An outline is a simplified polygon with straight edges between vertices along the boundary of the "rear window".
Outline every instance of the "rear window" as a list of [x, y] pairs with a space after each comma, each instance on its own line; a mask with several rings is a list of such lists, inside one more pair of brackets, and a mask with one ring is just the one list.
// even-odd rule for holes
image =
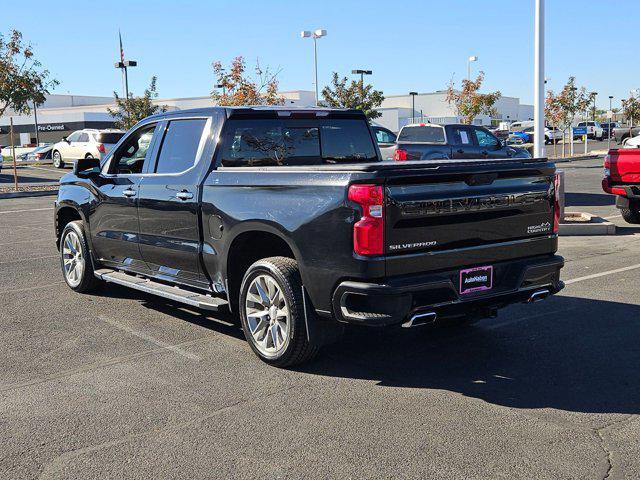
[[222, 166], [280, 166], [313, 165], [328, 163], [372, 162], [378, 160], [377, 153], [367, 123], [360, 119], [317, 119], [232, 119], [226, 125], [221, 160]]
[[445, 138], [444, 129], [439, 126], [412, 126], [410, 127], [403, 127], [398, 137], [398, 141], [403, 142], [414, 142], [437, 143], [445, 143]]
[[115, 144], [124, 136], [124, 132], [120, 133], [121, 132], [110, 132], [106, 133], [97, 133], [96, 138], [97, 142], [107, 144]]

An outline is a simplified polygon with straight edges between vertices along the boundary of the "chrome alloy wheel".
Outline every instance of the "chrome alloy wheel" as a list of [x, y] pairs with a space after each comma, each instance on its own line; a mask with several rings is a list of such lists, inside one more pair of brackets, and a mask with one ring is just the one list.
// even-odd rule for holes
[[62, 249], [64, 273], [66, 279], [70, 286], [75, 287], [80, 284], [85, 268], [85, 261], [80, 244], [80, 240], [77, 234], [73, 231], [69, 231], [64, 238]]
[[289, 340], [290, 314], [286, 300], [279, 286], [271, 276], [263, 274], [258, 276], [252, 280], [246, 295], [245, 310], [247, 323], [256, 348], [266, 357], [273, 357], [285, 347]]

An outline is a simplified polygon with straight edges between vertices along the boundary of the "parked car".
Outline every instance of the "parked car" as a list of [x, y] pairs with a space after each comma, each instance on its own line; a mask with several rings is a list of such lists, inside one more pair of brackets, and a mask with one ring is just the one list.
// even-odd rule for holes
[[2, 146], [0, 146], [0, 172], [2, 171], [3, 163]]
[[603, 136], [604, 138], [608, 138], [613, 135], [613, 129], [619, 127], [619, 124], [616, 122], [604, 122], [606, 123], [601, 123], [601, 127], [603, 128]]
[[72, 173], [63, 176], [55, 206], [55, 233], [64, 279], [72, 290], [88, 293], [101, 279], [192, 306], [216, 311], [224, 307], [239, 315], [244, 334], [254, 352], [265, 362], [283, 367], [311, 359], [322, 345], [339, 336], [345, 323], [373, 326], [403, 325], [408, 328], [444, 320], [470, 321], [496, 315], [497, 309], [516, 302], [535, 302], [563, 288], [559, 275], [564, 260], [556, 255], [559, 205], [555, 165], [545, 159], [518, 158], [479, 162], [383, 162], [367, 119], [359, 110], [301, 109], [282, 107], [215, 107], [162, 113], [147, 118], [133, 127], [101, 165], [96, 158], [78, 159]]
[[454, 124], [442, 126], [435, 124], [410, 124], [402, 128], [398, 135], [394, 160], [398, 161], [417, 160], [460, 159], [505, 158], [531, 158], [527, 150], [507, 145], [501, 141], [483, 127], [470, 125]]
[[615, 139], [618, 144], [625, 144], [627, 140], [640, 134], [640, 126], [631, 126], [633, 127], [626, 126], [619, 126], [612, 129], [613, 138]]
[[118, 142], [125, 132], [121, 130], [111, 129], [100, 130], [92, 129], [84, 129], [72, 133], [61, 141], [54, 144], [52, 150], [53, 165], [57, 168], [63, 168], [66, 162], [70, 162], [83, 158], [95, 158], [102, 159], [105, 154]]
[[635, 149], [640, 148], [640, 135], [635, 135], [637, 136], [626, 138], [622, 148], [625, 149]]
[[[549, 144], [558, 143], [562, 139], [563, 133], [559, 130], [557, 128], [545, 127], [544, 131], [545, 139], [545, 144]], [[518, 136], [522, 138], [524, 143], [534, 143], [534, 126], [524, 128], [522, 131], [511, 132], [511, 135]]]
[[28, 152], [23, 153], [16, 158], [20, 161], [33, 161], [48, 160], [52, 158], [52, 153], [53, 145], [47, 145], [43, 146], [36, 147], [32, 150]]
[[[593, 139], [601, 141], [603, 138], [603, 129], [598, 121], [587, 121], [585, 122], [579, 122], [577, 125], [578, 128], [583, 127], [587, 127], [587, 136], [589, 139]], [[581, 135], [574, 135], [574, 140], [577, 140], [581, 138]]]
[[372, 129], [375, 135], [378, 146], [382, 155], [383, 160], [388, 160], [392, 159], [396, 148], [396, 142], [397, 136], [390, 130], [380, 126], [373, 125]]
[[604, 160], [604, 177], [602, 183], [602, 187], [605, 192], [611, 194], [616, 195], [616, 206], [620, 211], [625, 221], [632, 224], [640, 224], [640, 149], [636, 148], [632, 149], [613, 149], [609, 151]]
[[512, 122], [509, 126], [510, 133], [511, 132], [517, 132], [529, 127], [534, 126], [534, 121], [530, 120], [526, 121], [520, 121]]

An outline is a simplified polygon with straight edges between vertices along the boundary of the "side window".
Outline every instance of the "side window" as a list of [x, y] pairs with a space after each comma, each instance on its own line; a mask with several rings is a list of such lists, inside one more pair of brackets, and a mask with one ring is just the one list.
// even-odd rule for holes
[[67, 139], [68, 142], [77, 142], [79, 139], [81, 132], [74, 132], [68, 136]]
[[155, 170], [156, 173], [178, 173], [186, 170], [194, 165], [203, 130], [206, 123], [206, 119], [191, 119], [187, 120], [176, 120], [169, 122], [162, 143]]
[[462, 145], [471, 146], [473, 143], [469, 134], [468, 130], [464, 127], [454, 127], [451, 129], [452, 135], [451, 143]]
[[385, 130], [379, 129], [375, 129], [375, 133], [377, 142], [380, 143], [394, 143], [396, 140], [396, 136], [392, 134], [392, 133]]
[[77, 141], [79, 142], [83, 142], [85, 143], [89, 141], [89, 137], [88, 133], [84, 132], [81, 132]]
[[144, 164], [148, 154], [151, 143], [157, 124], [153, 124], [144, 126], [132, 133], [114, 154], [110, 164], [109, 173], [116, 174], [138, 174], [142, 173]]
[[482, 147], [496, 147], [500, 144], [497, 139], [487, 131], [483, 129], [474, 129], [474, 131], [478, 145]]

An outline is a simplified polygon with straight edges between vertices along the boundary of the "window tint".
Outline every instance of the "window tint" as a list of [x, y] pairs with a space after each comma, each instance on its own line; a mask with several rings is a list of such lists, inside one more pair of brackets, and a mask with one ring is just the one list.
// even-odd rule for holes
[[110, 165], [109, 173], [118, 174], [137, 174], [142, 173], [145, 160], [149, 152], [149, 148], [157, 125], [153, 124], [140, 128], [131, 134], [114, 154]]
[[445, 143], [445, 138], [444, 129], [439, 126], [414, 126], [410, 127], [403, 127], [397, 139], [402, 142], [415, 142], [438, 143]]
[[488, 132], [482, 129], [473, 129], [476, 136], [477, 144], [482, 147], [497, 147], [499, 144], [498, 140], [492, 135]]
[[156, 173], [176, 173], [184, 171], [194, 165], [196, 159], [196, 155], [206, 121], [205, 119], [191, 119], [189, 120], [176, 120], [169, 122], [159, 154], [155, 170]]
[[77, 142], [80, 136], [81, 132], [74, 132], [68, 136], [67, 139], [70, 142]]
[[451, 143], [459, 145], [472, 145], [472, 141], [467, 128], [463, 127], [453, 127], [451, 130], [452, 136]]
[[376, 137], [377, 142], [380, 143], [394, 143], [396, 140], [396, 136], [392, 133], [388, 131], [380, 129], [374, 129]]
[[369, 130], [368, 125], [363, 120], [324, 120], [321, 126], [321, 141], [322, 157], [325, 162], [330, 163], [335, 163], [355, 161], [377, 161], [377, 155]]
[[377, 154], [366, 122], [362, 120], [340, 119], [310, 120], [242, 119], [228, 121], [221, 156], [222, 166], [284, 166], [357, 161], [377, 161]]
[[78, 142], [89, 142], [89, 137], [88, 133], [84, 132], [79, 135]]
[[112, 144], [116, 144], [125, 134], [121, 132], [109, 132], [107, 133], [101, 133], [97, 134], [96, 139], [99, 143]]

